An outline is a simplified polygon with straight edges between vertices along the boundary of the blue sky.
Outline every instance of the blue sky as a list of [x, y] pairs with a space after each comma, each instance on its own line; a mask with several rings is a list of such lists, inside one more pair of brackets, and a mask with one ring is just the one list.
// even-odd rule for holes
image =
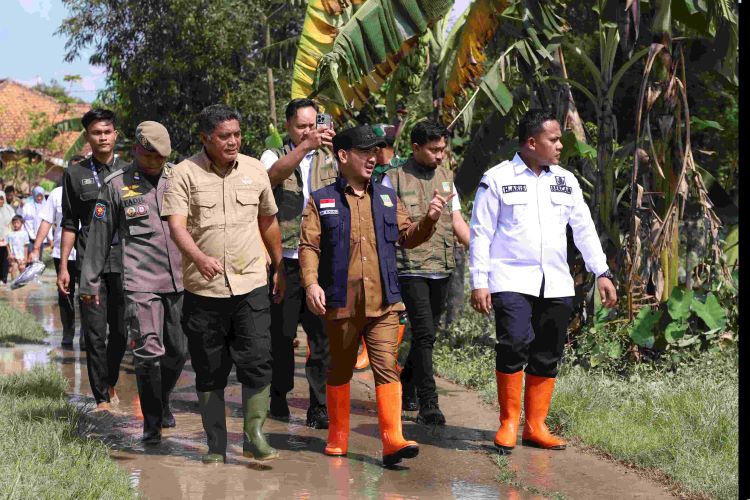
[[[104, 68], [88, 65], [89, 50], [81, 58], [71, 63], [63, 62], [65, 41], [64, 37], [53, 35], [67, 15], [67, 11], [60, 0], [2, 0], [2, 13], [0, 20], [0, 78], [9, 78], [31, 85], [40, 81], [48, 83], [53, 78], [70, 89], [70, 94], [89, 102], [95, 98], [97, 91], [103, 89], [105, 82]], [[63, 83], [63, 76], [75, 74], [82, 76], [82, 81], [71, 86]]]
[[[82, 57], [71, 63], [63, 62], [65, 41], [64, 37], [53, 35], [68, 14], [60, 0], [1, 0], [3, 5], [0, 22], [0, 78], [10, 78], [29, 85], [39, 82], [47, 83], [54, 79], [69, 88], [69, 93], [90, 103], [96, 96], [97, 92], [105, 86], [106, 78], [104, 68], [89, 65], [88, 61], [91, 51], [84, 51]], [[471, 0], [456, 0], [450, 19], [454, 19], [469, 4]], [[71, 85], [63, 83], [64, 75], [81, 75], [82, 81]]]

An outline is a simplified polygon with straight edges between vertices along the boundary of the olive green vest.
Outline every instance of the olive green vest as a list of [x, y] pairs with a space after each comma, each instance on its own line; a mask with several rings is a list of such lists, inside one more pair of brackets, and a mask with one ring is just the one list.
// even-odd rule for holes
[[[290, 176], [276, 186], [273, 191], [276, 204], [278, 208], [277, 218], [280, 226], [283, 249], [297, 250], [299, 246], [301, 218], [304, 208], [303, 184], [301, 171], [299, 164]], [[335, 182], [338, 175], [338, 170], [332, 154], [328, 149], [322, 148], [315, 152], [311, 166], [310, 175], [310, 193]], [[280, 158], [290, 153], [292, 149], [289, 143], [282, 148], [271, 150]]]
[[[449, 196], [453, 191], [453, 174], [442, 166], [438, 166], [434, 171], [418, 165], [412, 156], [400, 168], [391, 170], [387, 174], [399, 198], [407, 210], [412, 221], [420, 221], [427, 213], [436, 188], [442, 196]], [[455, 267], [454, 252], [454, 234], [452, 226], [452, 211], [450, 205], [443, 212], [436, 226], [436, 232], [428, 241], [413, 249], [397, 248], [397, 265], [400, 274], [421, 274], [450, 273]]]

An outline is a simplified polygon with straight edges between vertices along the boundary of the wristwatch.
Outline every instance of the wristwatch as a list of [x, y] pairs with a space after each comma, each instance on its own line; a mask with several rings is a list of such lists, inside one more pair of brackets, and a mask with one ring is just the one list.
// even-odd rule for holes
[[607, 270], [598, 276], [596, 277], [599, 278], [603, 277], [607, 278], [614, 283], [614, 276], [610, 270], [608, 268]]

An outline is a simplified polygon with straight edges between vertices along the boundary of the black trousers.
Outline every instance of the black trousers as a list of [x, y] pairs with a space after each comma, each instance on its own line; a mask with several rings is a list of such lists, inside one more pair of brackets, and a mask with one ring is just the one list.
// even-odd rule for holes
[[4, 247], [0, 247], [0, 282], [7, 283], [7, 279], [9, 271], [8, 255], [8, 251], [7, 246], [2, 246]]
[[297, 325], [301, 323], [306, 334], [310, 351], [305, 364], [305, 373], [309, 387], [310, 407], [326, 404], [326, 384], [327, 370], [330, 363], [329, 343], [322, 318], [314, 314], [307, 308], [305, 291], [302, 287], [300, 281], [299, 260], [285, 258], [284, 263], [287, 279], [284, 300], [278, 304], [271, 303], [271, 319], [272, 391], [277, 394], [285, 394], [292, 390], [294, 385], [294, 356], [293, 341], [296, 335]]
[[188, 348], [196, 375], [196, 391], [203, 392], [225, 389], [233, 363], [236, 367], [237, 380], [251, 389], [262, 389], [271, 383], [270, 301], [268, 291], [268, 287], [264, 285], [246, 294], [224, 298], [205, 297], [184, 291], [182, 326], [188, 340]]
[[120, 364], [125, 352], [127, 339], [124, 324], [124, 294], [121, 273], [104, 273], [101, 277], [99, 293], [99, 305], [80, 303], [82, 324], [87, 351], [87, 368], [89, 380], [96, 403], [109, 402], [108, 386], [115, 386], [118, 380]]
[[420, 404], [437, 401], [437, 394], [433, 371], [432, 355], [439, 320], [445, 309], [449, 278], [437, 279], [431, 279], [419, 277], [403, 277], [399, 277], [402, 298], [406, 308], [411, 329], [411, 345], [405, 365], [400, 376], [402, 384], [408, 388], [410, 385], [416, 388]]
[[493, 307], [495, 314], [497, 342], [495, 347], [496, 353], [496, 370], [503, 373], [514, 373], [524, 369], [529, 374], [542, 377], [556, 377], [559, 367], [559, 363], [564, 349], [567, 329], [572, 311], [573, 297], [543, 298], [544, 283], [539, 297], [513, 292], [496, 292], [491, 295]]
[[[62, 343], [71, 343], [75, 336], [75, 292], [76, 282], [79, 278], [79, 274], [74, 261], [69, 261], [69, 268], [74, 274], [70, 276], [69, 295], [65, 295], [58, 290], [58, 304], [63, 331]], [[60, 262], [60, 258], [53, 258], [56, 274], [59, 274]], [[81, 336], [83, 336], [83, 329], [81, 329]]]

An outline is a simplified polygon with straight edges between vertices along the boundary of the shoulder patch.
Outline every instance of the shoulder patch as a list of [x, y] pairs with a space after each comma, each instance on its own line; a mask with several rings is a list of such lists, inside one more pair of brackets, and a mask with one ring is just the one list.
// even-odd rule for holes
[[127, 166], [122, 168], [121, 168], [111, 173], [107, 176], [104, 178], [103, 183], [105, 184], [109, 182], [113, 179], [119, 176], [124, 174], [127, 168]]
[[106, 214], [106, 205], [102, 202], [97, 202], [94, 208], [94, 217], [97, 219], [102, 220], [105, 218]]

